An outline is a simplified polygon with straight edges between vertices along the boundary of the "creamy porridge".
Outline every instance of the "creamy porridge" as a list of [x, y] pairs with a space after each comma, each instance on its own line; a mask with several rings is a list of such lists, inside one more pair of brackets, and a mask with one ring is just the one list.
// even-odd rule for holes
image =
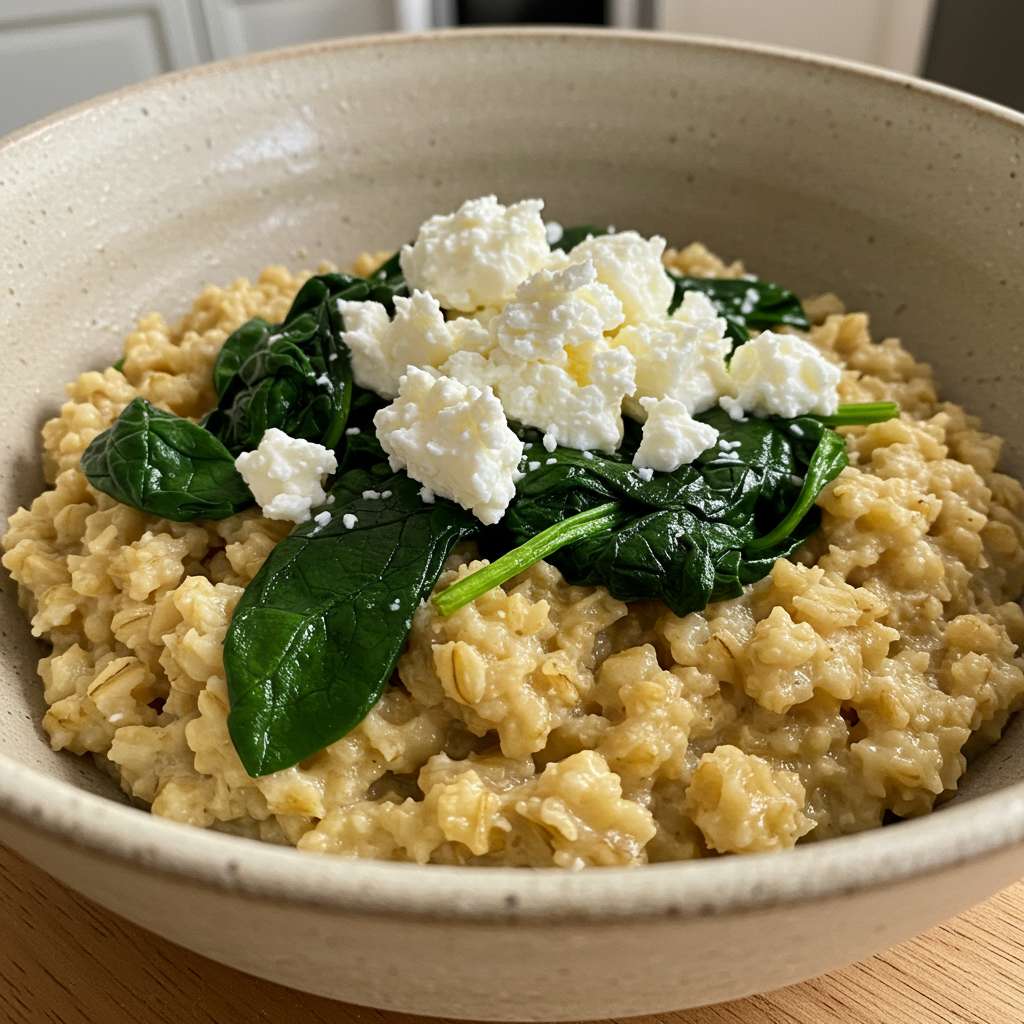
[[[929, 812], [957, 783], [971, 754], [996, 741], [1024, 694], [1021, 484], [997, 471], [1000, 443], [958, 406], [938, 401], [930, 371], [893, 339], [873, 341], [865, 313], [848, 313], [833, 295], [805, 301], [809, 330], [783, 322], [773, 338], [803, 338], [838, 376], [839, 404], [897, 402], [898, 417], [840, 427], [849, 463], [815, 495], [821, 518], [803, 541], [735, 595], [680, 614], [658, 597], [619, 600], [602, 585], [570, 585], [581, 574], [553, 553], [444, 614], [435, 602], [385, 594], [379, 609], [412, 620], [396, 641], [397, 667], [341, 737], [263, 775], [239, 757], [239, 735], [261, 717], [255, 712], [229, 731], [229, 683], [223, 650], [232, 614], [271, 553], [293, 530], [313, 534], [336, 515], [354, 536], [368, 512], [340, 512], [345, 497], [327, 485], [335, 450], [367, 434], [350, 427], [311, 472], [315, 487], [276, 500], [289, 517], [271, 518], [259, 488], [274, 478], [265, 440], [241, 474], [260, 503], [219, 517], [175, 520], [136, 508], [91, 484], [81, 465], [83, 453], [136, 399], [195, 422], [222, 400], [213, 369], [224, 340], [253, 317], [281, 325], [306, 275], [271, 266], [251, 282], [206, 288], [177, 325], [148, 314], [125, 341], [123, 368], [86, 372], [68, 386], [68, 401], [42, 431], [47, 491], [10, 518], [2, 562], [17, 582], [33, 633], [53, 646], [39, 666], [48, 708], [42, 724], [54, 748], [95, 757], [134, 799], [171, 819], [328, 854], [440, 863], [554, 866], [620, 865], [782, 849]], [[514, 514], [528, 480], [562, 455], [608, 451], [600, 440], [616, 423], [585, 407], [598, 359], [630, 351], [643, 378], [640, 341], [662, 283], [603, 269], [608, 252], [592, 252], [578, 281], [559, 279], [571, 257], [551, 257], [528, 209], [505, 222], [519, 262], [511, 300], [496, 263], [467, 263], [448, 244], [451, 272], [442, 273], [426, 230], [401, 265], [446, 312], [437, 320], [425, 303], [384, 361], [367, 362], [390, 328], [362, 297], [340, 303], [358, 385], [376, 393], [402, 427], [385, 438], [381, 411], [375, 420], [393, 472], [409, 473], [430, 516], [443, 507], [462, 517], [438, 558], [437, 594], [501, 553], [470, 525]], [[431, 396], [437, 421], [462, 402], [466, 424], [490, 423], [492, 414], [529, 424], [522, 388], [468, 379], [490, 360], [487, 337], [498, 337], [504, 352], [547, 346], [537, 365], [561, 368], [584, 353], [591, 361], [569, 401], [580, 401], [560, 430], [537, 421], [538, 435], [489, 434], [489, 464], [440, 464], [443, 441], [424, 441], [422, 459], [402, 447], [421, 422], [410, 419], [412, 366], [423, 366], [421, 388], [452, 387]], [[675, 397], [627, 390], [613, 401], [647, 416], [635, 472], [646, 485], [687, 462], [665, 454], [654, 421]], [[656, 255], [677, 276], [737, 281], [745, 271], [696, 244]], [[688, 423], [749, 426], [768, 392], [762, 379], [745, 399], [741, 384], [720, 385], [738, 419], [711, 420], [691, 407], [678, 414]], [[696, 427], [686, 437], [691, 462], [710, 449]], [[354, 273], [368, 276], [390, 253], [361, 256]], [[595, 355], [593, 337], [554, 338], [581, 325], [607, 344]], [[581, 422], [594, 427], [581, 444], [571, 433]], [[449, 380], [446, 359], [471, 368]], [[286, 732], [259, 735], [266, 752]], [[315, 670], [299, 660], [293, 685]]]

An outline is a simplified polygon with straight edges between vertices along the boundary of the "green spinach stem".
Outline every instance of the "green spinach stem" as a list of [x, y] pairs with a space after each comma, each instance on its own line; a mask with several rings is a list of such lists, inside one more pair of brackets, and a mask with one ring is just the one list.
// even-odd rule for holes
[[896, 402], [888, 401], [842, 404], [838, 408], [836, 414], [829, 416], [819, 416], [813, 417], [827, 426], [834, 427], [852, 425], [863, 425], [881, 422], [898, 417], [900, 412], [900, 407]]
[[549, 527], [488, 565], [461, 579], [433, 597], [433, 603], [441, 615], [446, 617], [490, 590], [515, 576], [562, 547], [611, 528], [619, 520], [620, 510], [618, 503], [611, 502], [581, 512]]

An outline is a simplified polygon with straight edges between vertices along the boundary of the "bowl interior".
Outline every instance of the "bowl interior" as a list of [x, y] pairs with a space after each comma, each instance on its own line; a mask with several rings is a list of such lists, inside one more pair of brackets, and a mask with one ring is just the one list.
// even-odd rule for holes
[[[675, 244], [697, 239], [804, 294], [831, 289], [872, 315], [876, 338], [895, 333], [934, 365], [945, 394], [983, 416], [987, 428], [1006, 437], [1005, 471], [1024, 472], [1021, 431], [1024, 348], [1018, 340], [1024, 281], [1016, 271], [1024, 254], [1023, 125], [1017, 116], [884, 75], [727, 45], [629, 35], [476, 32], [331, 44], [206, 68], [130, 90], [30, 129], [0, 147], [0, 366], [5, 384], [0, 509], [7, 513], [39, 491], [38, 428], [61, 402], [63, 381], [118, 358], [120, 340], [137, 316], [154, 309], [176, 318], [205, 282], [224, 282], [273, 262], [308, 266], [402, 243], [427, 215], [489, 191], [505, 199], [542, 195], [549, 216], [564, 223], [605, 221], [665, 235]], [[43, 703], [33, 667], [42, 650], [31, 638], [8, 581], [0, 609], [0, 749], [8, 756], [81, 789], [116, 795], [109, 780], [84, 759], [51, 753], [38, 726]], [[1015, 726], [1001, 745], [973, 765], [959, 801], [1024, 779], [1024, 732]]]

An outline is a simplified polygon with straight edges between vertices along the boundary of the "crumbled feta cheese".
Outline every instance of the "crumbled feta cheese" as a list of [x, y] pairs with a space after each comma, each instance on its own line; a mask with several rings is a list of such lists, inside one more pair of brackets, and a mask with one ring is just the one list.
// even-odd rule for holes
[[309, 519], [311, 507], [322, 504], [326, 497], [322, 484], [324, 477], [336, 471], [337, 463], [334, 453], [319, 444], [292, 437], [275, 427], [266, 431], [256, 449], [239, 455], [234, 464], [249, 487], [266, 518], [302, 523]]
[[740, 346], [732, 356], [729, 371], [735, 390], [735, 401], [723, 398], [721, 404], [732, 416], [734, 408], [761, 416], [795, 417], [806, 414], [830, 415], [835, 413], [838, 406], [838, 386], [842, 371], [808, 342], [795, 336], [764, 331], [757, 337]]
[[598, 281], [608, 286], [622, 302], [626, 323], [633, 323], [665, 317], [674, 292], [674, 287], [664, 268], [662, 257], [666, 242], [658, 235], [647, 240], [633, 230], [589, 238], [578, 244], [569, 254], [573, 263], [589, 258], [594, 262]]
[[342, 337], [350, 352], [353, 372], [356, 383], [388, 398], [394, 398], [398, 392], [398, 381], [408, 366], [439, 367], [458, 348], [491, 348], [491, 342], [486, 327], [473, 320], [461, 318], [450, 323], [446, 322], [437, 298], [415, 289], [410, 297], [395, 297], [395, 317], [389, 319], [383, 305], [373, 302], [339, 300], [338, 305], [345, 327]]
[[541, 215], [543, 200], [527, 200], [505, 207], [490, 195], [466, 201], [455, 213], [433, 216], [422, 224], [414, 245], [404, 245], [399, 255], [402, 271], [411, 288], [419, 288], [434, 295], [446, 309], [469, 312], [482, 307], [502, 304], [509, 300], [519, 284], [546, 264], [550, 249]]
[[352, 513], [345, 513], [342, 517], [342, 523], [346, 530], [353, 530], [358, 523], [358, 516]]
[[378, 438], [394, 470], [402, 469], [432, 492], [447, 497], [473, 512], [485, 525], [499, 521], [513, 496], [524, 445], [509, 428], [500, 402], [489, 387], [481, 388], [410, 366], [400, 383], [398, 399], [389, 406], [377, 412], [374, 419]]
[[322, 529], [330, 523], [331, 519], [331, 514], [327, 511], [321, 511], [313, 517], [315, 523], [317, 527]]
[[725, 410], [732, 420], [738, 422], [746, 422], [747, 419], [742, 408], [734, 397], [726, 395], [720, 398], [719, 403], [722, 409]]
[[560, 271], [542, 270], [520, 285], [515, 296], [491, 322], [490, 327], [497, 344], [511, 356], [525, 360], [540, 359], [565, 366], [567, 359], [566, 347], [596, 341], [623, 321], [622, 305], [612, 290], [597, 281], [593, 262], [586, 260]]
[[333, 391], [333, 383], [325, 372], [316, 378], [315, 382], [318, 386], [325, 387], [328, 391]]
[[386, 350], [381, 340], [389, 333], [391, 321], [384, 306], [380, 303], [365, 301], [337, 300], [336, 306], [345, 327], [341, 337], [349, 351], [354, 380], [361, 386], [386, 395], [393, 381]]
[[594, 346], [591, 351], [578, 353], [577, 376], [569, 370], [543, 363], [526, 363], [510, 367], [506, 376], [499, 379], [499, 393], [509, 418], [544, 430], [543, 446], [549, 453], [558, 446], [614, 452], [621, 444], [623, 431], [621, 412], [622, 400], [635, 389], [634, 362], [628, 351], [601, 346]]
[[362, 492], [362, 498], [365, 500], [379, 500], [381, 497], [381, 492], [373, 489], [367, 489]]
[[639, 467], [637, 470], [638, 477], [645, 482], [650, 482], [653, 478], [654, 470], [648, 467]]
[[549, 245], [555, 245], [560, 241], [564, 234], [563, 226], [558, 221], [550, 221], [545, 223], [545, 229], [546, 239]]
[[356, 427], [350, 427], [345, 429], [345, 434], [348, 436], [356, 436], [361, 433], [360, 428]]
[[671, 397], [681, 402], [692, 415], [714, 407], [722, 394], [731, 394], [733, 389], [725, 361], [731, 350], [731, 342], [725, 335], [726, 322], [716, 314], [706, 295], [692, 291], [686, 293], [683, 304], [674, 316], [627, 326], [615, 334], [614, 343], [625, 347], [635, 356], [637, 389], [634, 397], [626, 403], [627, 412], [636, 419], [644, 419], [639, 400], [645, 397], [658, 398]]
[[385, 490], [381, 492], [380, 497], [385, 500], [390, 498], [393, 492], [390, 490]]
[[652, 399], [648, 397], [640, 400], [646, 413], [641, 443], [634, 456], [633, 465], [663, 472], [672, 472], [681, 466], [691, 463], [704, 451], [714, 446], [718, 438], [718, 430], [693, 418], [684, 404], [673, 398]]
[[494, 353], [489, 355], [468, 351], [458, 351], [439, 368], [442, 374], [457, 380], [464, 384], [474, 386], [481, 390], [489, 386], [496, 391], [495, 385], [502, 369], [494, 363]]
[[551, 457], [545, 460], [545, 465], [556, 465], [558, 461], [556, 457]]
[[388, 609], [391, 611], [398, 611], [400, 607], [400, 599], [396, 598], [389, 604]]
[[527, 469], [531, 472], [535, 471], [539, 469], [541, 464], [538, 460], [530, 460], [527, 464]]
[[435, 501], [435, 492], [426, 486], [420, 487], [419, 495], [422, 501], [426, 504], [433, 504]]
[[470, 352], [457, 352], [442, 368], [443, 374], [479, 388], [490, 386], [500, 400], [509, 419], [546, 431], [545, 446], [550, 452], [558, 445], [614, 451], [622, 441], [622, 400], [635, 390], [635, 363], [629, 351], [602, 341], [573, 347], [565, 368], [550, 363], [515, 359], [498, 349], [488, 356]]

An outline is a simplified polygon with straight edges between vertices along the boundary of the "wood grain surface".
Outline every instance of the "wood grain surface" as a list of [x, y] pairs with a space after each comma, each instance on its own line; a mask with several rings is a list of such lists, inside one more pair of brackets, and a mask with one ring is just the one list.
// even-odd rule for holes
[[[426, 1019], [386, 1013], [309, 996], [241, 974], [157, 938], [77, 896], [7, 850], [0, 848], [0, 1022], [13, 1024], [298, 1024], [425, 1024]], [[885, 1024], [1022, 1024], [1024, 1020], [1024, 881], [960, 917], [871, 960], [771, 994], [700, 1009], [637, 1019], [638, 1024]]]

